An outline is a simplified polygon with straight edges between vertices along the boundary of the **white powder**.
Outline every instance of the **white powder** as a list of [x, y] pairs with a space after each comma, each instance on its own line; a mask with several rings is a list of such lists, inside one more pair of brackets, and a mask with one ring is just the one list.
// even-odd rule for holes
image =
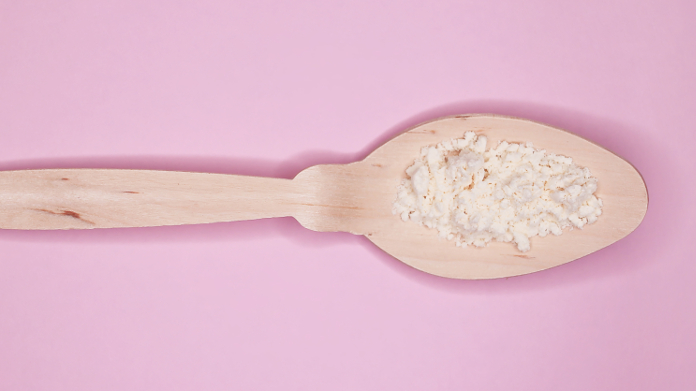
[[404, 179], [398, 188], [397, 198], [393, 205], [393, 213], [400, 215], [404, 221], [409, 220], [438, 230], [441, 237], [455, 240], [458, 246], [472, 245], [482, 247], [492, 240], [515, 243], [521, 252], [530, 250], [529, 238], [538, 235], [543, 237], [549, 234], [561, 235], [566, 227], [582, 228], [586, 224], [594, 223], [601, 214], [602, 201], [594, 195], [597, 188], [597, 179], [591, 176], [589, 169], [576, 166], [570, 158], [535, 149], [530, 142], [525, 145], [503, 142], [486, 151], [487, 140], [485, 136], [476, 137], [475, 132], [467, 132], [462, 139], [454, 139], [423, 148], [419, 157], [406, 171], [409, 179]]

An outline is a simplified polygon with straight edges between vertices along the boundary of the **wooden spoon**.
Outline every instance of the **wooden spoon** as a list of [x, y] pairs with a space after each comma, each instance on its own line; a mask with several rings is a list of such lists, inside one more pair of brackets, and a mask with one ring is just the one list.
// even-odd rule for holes
[[[417, 269], [443, 277], [466, 279], [498, 278], [526, 274], [563, 264], [603, 248], [626, 236], [640, 224], [647, 210], [648, 198], [645, 184], [637, 170], [629, 163], [605, 149], [569, 132], [527, 120], [494, 115], [462, 115], [443, 118], [421, 124], [399, 135], [378, 148], [362, 161], [337, 165], [319, 165], [307, 168], [291, 180], [220, 174], [141, 170], [73, 169], [22, 170], [0, 172], [0, 229], [79, 229], [194, 224], [292, 216], [308, 229], [325, 232], [344, 231], [364, 236], [392, 256]], [[596, 223], [557, 236], [533, 237], [530, 251], [521, 254], [513, 244], [492, 242], [486, 248], [456, 247], [453, 242], [439, 239], [436, 231], [402, 220], [391, 212], [398, 185], [422, 147], [462, 136], [467, 130], [488, 137], [490, 147], [500, 140], [511, 142], [532, 142], [536, 148], [571, 157], [578, 165], [588, 167], [598, 180], [597, 195], [604, 201], [603, 212]]]

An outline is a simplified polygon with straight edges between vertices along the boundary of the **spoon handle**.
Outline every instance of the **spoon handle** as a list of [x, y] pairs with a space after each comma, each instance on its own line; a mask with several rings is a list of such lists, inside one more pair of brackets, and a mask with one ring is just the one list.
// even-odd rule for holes
[[257, 219], [293, 215], [301, 197], [294, 182], [288, 179], [268, 178], [220, 174], [143, 170], [97, 169], [47, 169], [39, 170], [0, 171], [0, 229], [80, 229], [194, 224]]

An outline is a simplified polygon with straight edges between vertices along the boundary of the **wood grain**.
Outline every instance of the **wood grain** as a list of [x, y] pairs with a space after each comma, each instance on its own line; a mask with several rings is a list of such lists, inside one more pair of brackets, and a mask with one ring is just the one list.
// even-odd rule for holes
[[263, 178], [218, 174], [138, 170], [74, 169], [0, 171], [0, 228], [21, 229], [79, 229], [194, 224], [288, 216], [295, 214], [299, 196], [294, 182], [287, 179]]
[[[647, 210], [648, 196], [644, 181], [636, 169], [624, 160], [603, 148], [566, 131], [523, 119], [481, 114], [447, 117], [421, 124], [401, 134], [377, 149], [362, 161], [343, 165], [318, 165], [304, 170], [292, 180], [217, 174], [138, 170], [55, 169], [0, 172], [0, 228], [19, 229], [79, 229], [189, 224], [293, 216], [305, 227], [317, 231], [344, 231], [365, 236], [392, 256], [420, 270], [443, 277], [473, 279], [506, 277], [539, 271], [574, 260], [611, 244], [629, 234], [640, 224]], [[524, 254], [508, 243], [491, 243], [485, 248], [460, 248], [449, 242], [438, 238], [436, 232], [399, 218], [391, 213], [397, 187], [422, 147], [462, 136], [467, 130], [488, 137], [490, 146], [501, 140], [512, 142], [532, 142], [536, 148], [571, 157], [579, 165], [587, 167], [598, 180], [597, 194], [604, 202], [603, 213], [596, 223], [555, 236], [531, 238], [532, 249]]]

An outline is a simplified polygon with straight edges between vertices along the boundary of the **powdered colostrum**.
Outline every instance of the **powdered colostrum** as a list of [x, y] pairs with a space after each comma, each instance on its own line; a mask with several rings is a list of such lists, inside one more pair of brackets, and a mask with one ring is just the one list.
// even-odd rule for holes
[[543, 237], [549, 234], [562, 235], [564, 228], [582, 227], [595, 222], [602, 212], [602, 201], [594, 195], [597, 188], [597, 179], [591, 176], [589, 169], [577, 166], [571, 158], [535, 149], [531, 143], [521, 144], [502, 141], [496, 147], [486, 150], [487, 138], [468, 131], [463, 138], [445, 141], [433, 146], [424, 147], [413, 165], [406, 170], [407, 176], [398, 187], [397, 197], [393, 205], [393, 213], [400, 215], [404, 221], [411, 221], [437, 230], [440, 237], [455, 241], [458, 246], [472, 245], [483, 248], [492, 240], [514, 243], [522, 253], [530, 250], [530, 238], [536, 235]]

